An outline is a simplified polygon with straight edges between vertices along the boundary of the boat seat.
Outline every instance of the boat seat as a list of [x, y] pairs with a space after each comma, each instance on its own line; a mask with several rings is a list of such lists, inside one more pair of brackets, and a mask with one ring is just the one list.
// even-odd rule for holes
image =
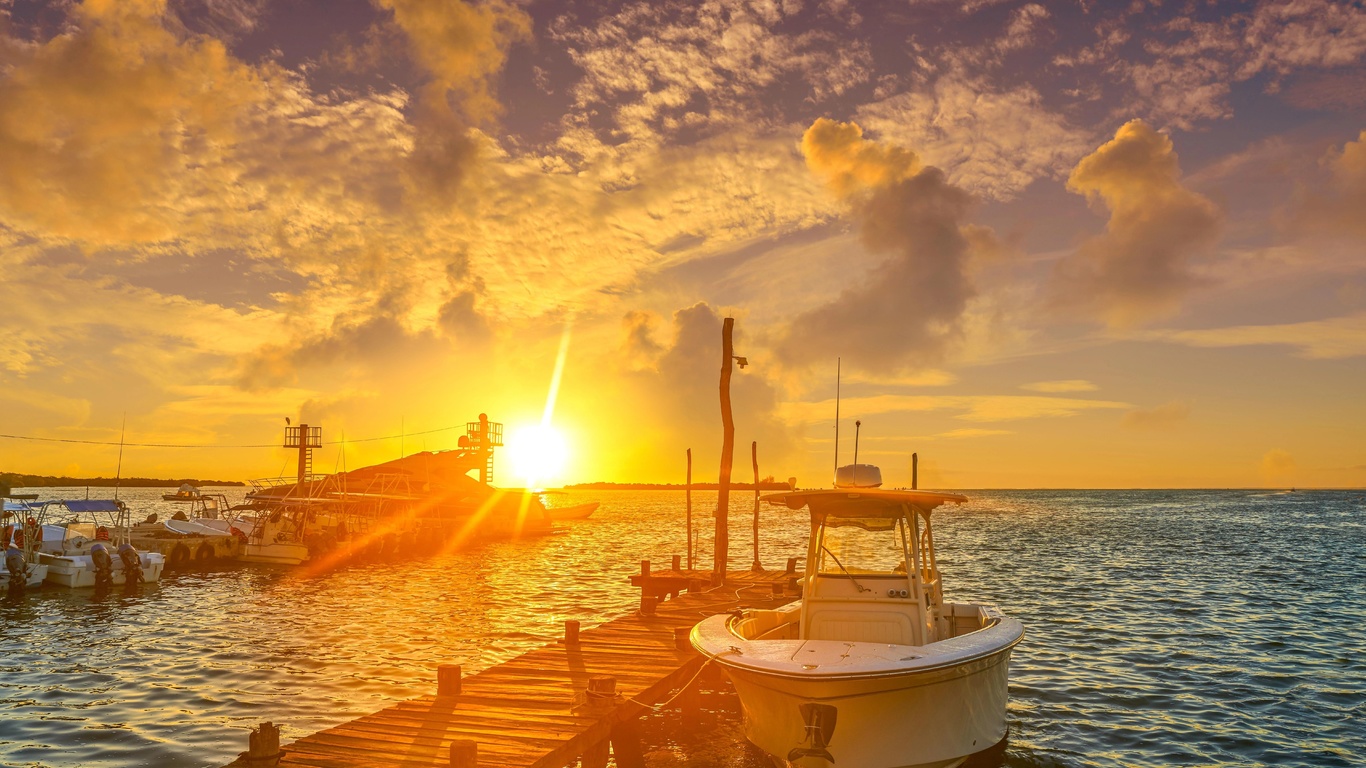
[[888, 610], [876, 610], [813, 606], [808, 617], [809, 626], [804, 628], [804, 639], [913, 645], [914, 625], [910, 616], [903, 612]]

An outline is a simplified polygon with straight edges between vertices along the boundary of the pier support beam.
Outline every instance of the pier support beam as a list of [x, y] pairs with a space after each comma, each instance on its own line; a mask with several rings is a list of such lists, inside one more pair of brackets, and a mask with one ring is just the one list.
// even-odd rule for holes
[[641, 742], [638, 719], [628, 719], [616, 724], [611, 730], [611, 750], [618, 768], [645, 768], [645, 764]]

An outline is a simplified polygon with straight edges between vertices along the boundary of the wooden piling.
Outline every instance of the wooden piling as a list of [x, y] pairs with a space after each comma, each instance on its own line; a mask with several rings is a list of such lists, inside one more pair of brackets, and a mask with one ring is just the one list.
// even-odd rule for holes
[[682, 627], [675, 627], [674, 632], [674, 636], [675, 648], [680, 651], [690, 651], [694, 650], [690, 642], [691, 627], [684, 626]]
[[728, 525], [729, 493], [733, 461], [734, 423], [731, 406], [730, 385], [734, 355], [732, 341], [734, 319], [728, 317], [723, 319], [722, 338], [722, 362], [720, 378], [720, 399], [723, 428], [723, 442], [718, 481], [719, 485], [715, 522], [714, 553], [713, 572], [720, 582], [724, 583], [727, 570], [728, 548]]
[[443, 697], [458, 696], [461, 692], [461, 675], [462, 669], [460, 664], [443, 664], [438, 666], [437, 671], [438, 692], [436, 696]]
[[566, 646], [576, 646], [579, 644], [580, 622], [577, 620], [565, 620], [565, 629], [564, 642]]
[[655, 616], [659, 600], [656, 595], [642, 595], [640, 602], [640, 613], [645, 616]]
[[650, 576], [651, 572], [651, 562], [648, 560], [641, 560], [640, 572], [642, 576], [646, 577]]
[[692, 452], [690, 448], [686, 451], [687, 459], [687, 468], [685, 494], [687, 533], [687, 566], [690, 571], [694, 568], [694, 555], [691, 489], [692, 481]]
[[471, 740], [456, 740], [451, 743], [449, 753], [449, 764], [451, 768], [477, 768], [478, 762], [478, 750], [477, 743]]
[[757, 441], [752, 441], [752, 460], [754, 483], [753, 543], [753, 557], [751, 571], [763, 571], [759, 556], [760, 504], [759, 477], [759, 472], [757, 458]]
[[791, 574], [795, 573], [796, 569], [797, 558], [793, 557], [794, 558], [788, 558], [785, 573], [787, 574]]
[[918, 453], [913, 452], [911, 464], [911, 488], [914, 490], [918, 489]]
[[280, 745], [279, 728], [271, 722], [267, 721], [262, 723], [249, 734], [249, 747], [247, 752], [241, 754], [241, 760], [248, 766], [257, 767], [274, 766], [278, 764], [282, 756]]
[[677, 572], [681, 570], [681, 555], [672, 555], [671, 570]]

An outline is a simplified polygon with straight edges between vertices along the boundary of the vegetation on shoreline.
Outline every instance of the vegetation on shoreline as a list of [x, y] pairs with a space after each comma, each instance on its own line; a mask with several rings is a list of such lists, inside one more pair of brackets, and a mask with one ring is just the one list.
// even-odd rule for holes
[[37, 487], [144, 487], [177, 487], [187, 483], [196, 487], [219, 486], [245, 486], [241, 481], [209, 480], [191, 478], [175, 479], [164, 479], [133, 477], [120, 479], [99, 477], [93, 478], [79, 478], [63, 476], [34, 475], [17, 473], [0, 473], [0, 485], [12, 488]]
[[[564, 490], [684, 490], [688, 488], [687, 484], [675, 483], [635, 483], [591, 482], [587, 483], [572, 484], [563, 486]], [[758, 483], [758, 489], [762, 491], [783, 491], [790, 490], [788, 483], [769, 480]], [[709, 483], [694, 482], [691, 486], [692, 490], [720, 490], [720, 484], [715, 482]], [[728, 487], [732, 490], [755, 490], [755, 483], [731, 483]]]

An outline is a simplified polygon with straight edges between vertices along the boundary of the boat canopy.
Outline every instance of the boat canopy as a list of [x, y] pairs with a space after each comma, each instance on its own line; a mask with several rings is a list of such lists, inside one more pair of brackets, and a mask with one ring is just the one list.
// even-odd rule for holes
[[968, 501], [967, 497], [957, 494], [930, 491], [866, 489], [829, 489], [794, 491], [764, 497], [768, 503], [795, 509], [810, 506], [813, 522], [822, 521], [828, 525], [837, 526], [842, 524], [859, 526], [869, 530], [886, 530], [892, 527], [896, 518], [902, 514], [902, 505], [913, 506], [926, 514], [945, 502], [960, 504]]
[[119, 502], [112, 500], [63, 500], [52, 502], [58, 504], [75, 513], [86, 512], [116, 512], [120, 510]]

